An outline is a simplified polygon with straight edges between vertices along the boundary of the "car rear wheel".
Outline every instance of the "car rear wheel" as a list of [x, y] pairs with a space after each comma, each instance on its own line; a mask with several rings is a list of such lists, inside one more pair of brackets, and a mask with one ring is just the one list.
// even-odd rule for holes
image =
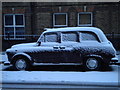
[[100, 59], [92, 57], [88, 58], [84, 61], [84, 68], [87, 70], [93, 71], [100, 70], [101, 66], [101, 64]]
[[17, 58], [13, 64], [14, 69], [17, 70], [21, 71], [28, 70], [30, 67], [30, 63], [24, 58], [18, 58], [18, 60]]

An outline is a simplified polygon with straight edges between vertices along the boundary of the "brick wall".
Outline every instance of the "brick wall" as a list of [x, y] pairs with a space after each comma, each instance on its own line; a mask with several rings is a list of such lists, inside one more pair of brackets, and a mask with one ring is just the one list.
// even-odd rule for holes
[[[118, 4], [116, 3], [113, 4], [105, 3], [106, 4], [102, 3], [83, 3], [50, 3], [32, 2], [32, 5], [31, 3], [23, 2], [24, 3], [20, 2], [22, 3], [3, 3], [3, 15], [7, 13], [21, 13], [25, 14], [26, 33], [27, 34], [39, 34], [43, 31], [44, 28], [49, 27], [53, 27], [53, 13], [68, 13], [68, 26], [77, 26], [77, 13], [82, 12], [92, 12], [93, 14], [93, 26], [101, 28], [105, 33], [109, 33], [113, 32], [116, 33], [120, 33], [120, 30], [118, 30], [118, 12]], [[86, 11], [84, 11], [84, 6], [86, 6]], [[14, 7], [14, 12], [13, 10]], [[113, 23], [114, 21], [114, 25]], [[40, 31], [41, 29], [42, 31]]]
[[24, 14], [25, 22], [25, 33], [26, 35], [30, 35], [32, 33], [31, 26], [31, 10], [30, 3], [21, 3], [23, 2], [19, 3], [21, 2], [17, 3], [13, 3], [11, 2], [7, 3], [5, 2], [1, 4], [3, 5], [2, 8], [2, 14], [3, 16], [2, 21], [3, 25], [2, 23], [3, 27], [3, 31], [2, 29], [4, 35], [4, 14]]
[[[92, 12], [93, 14], [93, 22], [92, 26], [95, 27], [101, 28], [105, 34], [120, 34], [120, 29], [119, 31], [120, 24], [119, 26], [120, 20], [119, 21], [120, 11], [119, 13], [120, 9], [119, 3], [91, 3], [71, 2], [73, 3], [68, 2], [64, 3], [58, 2], [53, 3], [49, 2], [50, 3], [38, 2], [20, 2], [15, 3], [11, 2], [12, 3], [2, 3], [3, 7], [2, 9], [3, 13], [3, 15], [9, 13], [7, 14], [14, 13], [20, 13], [25, 14], [25, 35], [40, 35], [44, 30], [44, 28], [54, 28], [53, 23], [53, 13], [67, 13], [68, 15], [68, 27], [75, 27], [79, 25], [77, 25], [78, 19], [78, 13], [81, 12]], [[39, 37], [26, 37], [26, 38], [23, 42], [35, 41]], [[115, 36], [115, 39], [118, 40], [119, 40], [119, 36]], [[19, 43], [19, 39], [17, 42], [17, 40], [13, 42]], [[3, 39], [3, 42], [7, 42], [8, 41]], [[3, 30], [2, 30], [4, 33], [4, 23], [3, 26]], [[107, 37], [112, 41], [110, 36]], [[14, 8], [14, 12], [13, 10]], [[118, 46], [118, 43], [117, 44]]]
[[[114, 32], [115, 34], [120, 33], [120, 30], [118, 30], [118, 4], [116, 3], [104, 3], [106, 4], [102, 3], [99, 4], [97, 3], [98, 4], [90, 3], [91, 4], [87, 3], [59, 3], [55, 4], [57, 3], [42, 3], [42, 5], [39, 1], [39, 3], [35, 4], [36, 10], [35, 8], [36, 12], [36, 15], [35, 13], [36, 19], [37, 21], [35, 22], [37, 26], [36, 25], [36, 29], [37, 31], [35, 32], [40, 31], [38, 30], [43, 30], [43, 28], [48, 27], [53, 27], [52, 16], [53, 13], [62, 13], [67, 12], [68, 14], [68, 26], [77, 26], [77, 13], [80, 12], [84, 12], [84, 6], [86, 6], [86, 8], [87, 8], [85, 12], [92, 12], [93, 14], [93, 26], [101, 28], [106, 34], [108, 34]], [[46, 18], [48, 19], [45, 19]]]

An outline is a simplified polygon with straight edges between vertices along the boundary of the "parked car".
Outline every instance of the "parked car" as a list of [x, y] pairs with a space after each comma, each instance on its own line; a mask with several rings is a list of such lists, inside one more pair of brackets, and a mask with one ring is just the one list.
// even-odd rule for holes
[[99, 70], [103, 67], [105, 66], [109, 66], [109, 65], [111, 61], [113, 57], [114, 58], [116, 54], [116, 50], [114, 48], [112, 44], [106, 37], [102, 31], [98, 28], [92, 27], [67, 27], [65, 28], [61, 28], [45, 29], [47, 30], [43, 32], [37, 42], [33, 43], [20, 44], [14, 45], [9, 49], [6, 50], [7, 56], [8, 54], [8, 59], [13, 66], [16, 70], [27, 70], [33, 65], [36, 63], [42, 65], [81, 65], [83, 66], [85, 70]]

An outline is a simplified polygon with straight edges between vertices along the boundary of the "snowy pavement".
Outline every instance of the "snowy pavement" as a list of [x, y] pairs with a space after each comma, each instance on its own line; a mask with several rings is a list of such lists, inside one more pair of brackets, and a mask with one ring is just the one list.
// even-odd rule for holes
[[[68, 71], [70, 72], [58, 71], [28, 71], [3, 71], [2, 74], [2, 79], [3, 87], [8, 87], [8, 86], [4, 85], [7, 83], [7, 84], [11, 83], [16, 84], [21, 84], [25, 85], [23, 84], [35, 85], [33, 84], [38, 85], [68, 85], [72, 86], [70, 85], [85, 86], [97, 86], [102, 87], [100, 86], [111, 87], [117, 87], [118, 85], [118, 68], [117, 66], [113, 66], [113, 67], [115, 70], [116, 71], [106, 72], [95, 71], [85, 72], [77, 72], [73, 71], [75, 72]], [[10, 88], [14, 88], [17, 86], [12, 85], [11, 87], [10, 85], [9, 88], [12, 87]]]
[[51, 71], [53, 72], [49, 71], [1, 71], [2, 73], [2, 81], [5, 82], [18, 82], [23, 83], [27, 82], [25, 83], [32, 82], [39, 83], [44, 81], [45, 82], [52, 82], [50, 81], [55, 82], [76, 82], [76, 83], [80, 82], [85, 83], [85, 82], [94, 83], [108, 83], [108, 84], [112, 83], [112, 85], [116, 85], [118, 81], [118, 68], [117, 66], [113, 66], [111, 67], [117, 70], [115, 71], [113, 71], [109, 72], [111, 71], [104, 72], [96, 71], [80, 72], [71, 71], [67, 72], [63, 71]]

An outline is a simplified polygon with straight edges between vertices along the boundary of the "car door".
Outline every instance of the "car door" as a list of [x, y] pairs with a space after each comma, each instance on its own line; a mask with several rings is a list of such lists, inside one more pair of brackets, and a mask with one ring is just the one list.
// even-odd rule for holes
[[42, 43], [41, 41], [41, 45], [38, 47], [42, 49], [41, 50], [39, 53], [39, 57], [38, 55], [39, 59], [37, 61], [37, 62], [48, 63], [61, 63], [59, 62], [63, 59], [62, 58], [61, 52], [59, 48], [60, 45], [59, 40], [59, 36], [58, 32], [49, 32], [44, 34], [44, 39]]
[[64, 58], [63, 60], [65, 60], [62, 62], [69, 63], [79, 63], [80, 61], [80, 53], [78, 51], [74, 50], [74, 46], [76, 46], [80, 44], [79, 39], [79, 34], [78, 33], [73, 31], [74, 32], [70, 31], [68, 32], [61, 32], [61, 42], [60, 47], [61, 47], [65, 48], [61, 50], [64, 52], [62, 54]]

